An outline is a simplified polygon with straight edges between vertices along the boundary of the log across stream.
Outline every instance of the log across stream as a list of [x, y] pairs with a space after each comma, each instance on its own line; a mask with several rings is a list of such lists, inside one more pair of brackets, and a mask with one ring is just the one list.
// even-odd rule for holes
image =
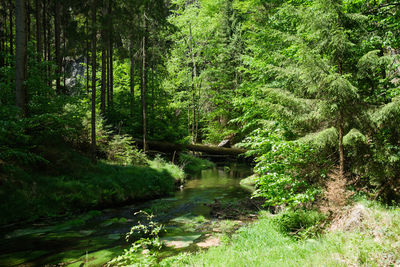
[[[157, 141], [146, 141], [147, 145], [149, 149], [169, 153], [179, 152], [181, 151], [188, 150], [196, 152], [201, 152], [212, 155], [223, 155], [238, 156], [245, 153], [248, 150], [239, 148], [228, 148], [208, 145], [200, 144], [177, 144], [165, 142]], [[133, 139], [140, 147], [143, 147], [143, 141], [140, 139]]]
[[156, 215], [155, 219], [165, 226], [166, 232], [161, 235], [161, 239], [166, 245], [160, 257], [164, 258], [186, 251], [194, 251], [218, 244], [218, 237], [229, 231], [233, 231], [253, 219], [257, 213], [257, 206], [249, 199], [250, 193], [240, 186], [240, 180], [250, 175], [252, 171], [248, 165], [233, 163], [225, 163], [212, 169], [204, 170], [188, 180], [183, 189], [178, 191], [171, 197], [134, 204], [120, 208], [89, 212], [63, 221], [38, 223], [17, 229], [0, 229], [0, 235], [2, 239], [0, 246], [0, 266], [11, 266], [18, 265], [41, 266], [55, 264], [60, 264], [64, 266], [80, 266], [86, 262], [90, 266], [100, 266], [119, 254], [130, 245], [125, 240], [125, 234], [141, 219], [133, 214], [140, 209]]

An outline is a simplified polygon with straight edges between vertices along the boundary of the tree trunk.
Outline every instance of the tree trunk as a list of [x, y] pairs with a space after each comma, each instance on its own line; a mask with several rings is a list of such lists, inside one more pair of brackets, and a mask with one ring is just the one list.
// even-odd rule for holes
[[55, 13], [54, 19], [54, 23], [55, 29], [54, 27], [55, 41], [55, 53], [57, 69], [56, 70], [56, 90], [57, 94], [61, 94], [62, 93], [61, 88], [61, 73], [62, 63], [60, 51], [61, 44], [60, 37], [61, 39], [60, 24], [60, 4], [59, 0], [55, 0], [54, 7], [54, 15]]
[[26, 8], [24, 0], [16, 0], [16, 70], [16, 104], [20, 109], [23, 116], [27, 116], [27, 97], [26, 88], [24, 84], [26, 77], [27, 49], [26, 44], [27, 40], [26, 31]]
[[192, 62], [192, 113], [192, 142], [195, 143], [197, 142], [196, 121], [196, 105], [197, 107], [196, 100], [196, 86], [195, 84], [197, 76], [197, 72], [195, 59], [194, 52], [194, 47], [192, 33], [191, 23], [189, 23], [190, 43], [190, 50]]
[[109, 49], [107, 49], [106, 52], [106, 59], [107, 77], [106, 95], [106, 105], [107, 109], [108, 109], [110, 101], [110, 62], [108, 54], [109, 54]]
[[[13, 45], [14, 41], [13, 34], [13, 1], [11, 0], [9, 0], [9, 44], [10, 42], [9, 47], [10, 48], [9, 53], [12, 55], [14, 55], [14, 50]], [[25, 8], [24, 6], [24, 13], [26, 13]], [[25, 21], [24, 23], [24, 29], [25, 27]], [[25, 20], [25, 16], [24, 14], [24, 18]], [[24, 30], [26, 31], [26, 29]], [[26, 36], [26, 32], [25, 33]]]
[[85, 23], [86, 25], [86, 40], [87, 38], [86, 47], [86, 89], [88, 96], [89, 94], [89, 88], [90, 74], [89, 70], [90, 60], [90, 52], [89, 54], [90, 49], [90, 45], [89, 38], [90, 40], [89, 31], [89, 27], [88, 20], [87, 18]]
[[41, 32], [41, 25], [40, 8], [41, 10], [40, 0], [35, 0], [35, 11], [36, 29], [36, 45], [37, 55], [37, 59], [40, 63], [41, 59], [42, 53]]
[[106, 93], [107, 77], [106, 78], [107, 72], [107, 51], [106, 53], [107, 47], [107, 42], [105, 24], [107, 8], [105, 6], [105, 1], [103, 2], [102, 13], [102, 27], [101, 31], [102, 51], [102, 59], [101, 80], [101, 100], [100, 107], [101, 115], [105, 115], [106, 102], [105, 97], [106, 97]]
[[144, 35], [142, 39], [142, 72], [141, 91], [142, 113], [143, 138], [143, 152], [146, 153], [147, 149], [147, 145], [146, 141], [147, 135], [147, 124], [146, 117], [147, 113], [146, 108], [146, 96], [147, 90], [146, 85], [147, 87], [146, 74], [146, 35], [145, 37], [146, 31], [146, 14], [144, 11], [143, 16], [143, 21]]
[[338, 126], [339, 136], [339, 164], [340, 176], [342, 177], [346, 177], [344, 176], [345, 172], [344, 170], [345, 168], [345, 160], [344, 155], [343, 136], [343, 116], [341, 112], [340, 111], [339, 118]]
[[[205, 153], [213, 155], [229, 155], [236, 156], [244, 153], [248, 150], [236, 148], [225, 148], [216, 146], [212, 146], [200, 144], [177, 144], [165, 142], [155, 141], [147, 141], [147, 145], [150, 149], [163, 152], [169, 153], [173, 153], [176, 151], [180, 152], [181, 151], [188, 150]], [[139, 139], [134, 139], [133, 141], [138, 144], [143, 146], [143, 140]]]
[[28, 1], [26, 1], [26, 25], [27, 37], [27, 41], [28, 43], [31, 39], [31, 18], [30, 13], [31, 9], [30, 6], [30, 2]]
[[[344, 172], [345, 166], [345, 160], [344, 154], [343, 137], [344, 135], [343, 130], [343, 123], [344, 125], [343, 119], [343, 115], [342, 111], [339, 111], [338, 129], [339, 135], [339, 172], [341, 177], [344, 178], [345, 170]], [[343, 67], [342, 68], [342, 63], [341, 59], [339, 59], [338, 68], [338, 72], [341, 76], [342, 75], [342, 71]]]
[[92, 98], [91, 121], [91, 151], [92, 161], [95, 165], [97, 163], [96, 152], [96, 72], [97, 64], [96, 59], [97, 61], [96, 54], [96, 40], [97, 36], [96, 21], [96, 4], [97, 0], [91, 0], [93, 1], [92, 6]]
[[[50, 28], [51, 22], [51, 18], [50, 14], [47, 14], [46, 27], [48, 31], [47, 34], [47, 60], [50, 61], [52, 60], [51, 55], [51, 40], [52, 42], [51, 33], [51, 26]], [[48, 72], [47, 78], [48, 76], [48, 86], [51, 87], [52, 87], [51, 71], [51, 67], [49, 66], [48, 65], [47, 74]], [[50, 0], [48, 0], [47, 4], [48, 8], [49, 10], [50, 8]], [[43, 0], [45, 1], [47, 0]]]
[[134, 72], [135, 62], [133, 50], [133, 42], [131, 39], [130, 46], [130, 117], [133, 118], [134, 108], [134, 99], [135, 101], [134, 90], [135, 84], [134, 77], [135, 79]]
[[47, 47], [46, 45], [48, 41], [47, 40], [47, 23], [46, 8], [47, 8], [46, 4], [46, 0], [40, 0], [43, 1], [43, 14], [42, 18], [43, 34], [43, 58], [45, 62], [47, 59]]
[[[5, 53], [6, 55], [5, 46], [5, 42], [6, 30], [5, 32], [6, 24], [6, 20], [5, 16], [2, 15], [5, 14], [5, 2], [2, 0], [1, 1], [0, 3], [2, 7], [0, 10], [1, 13], [0, 18], [0, 67], [3, 67], [5, 64]], [[3, 9], [4, 7], [4, 11]]]
[[112, 110], [113, 102], [113, 37], [112, 33], [113, 29], [112, 14], [112, 1], [109, 1], [108, 14], [110, 15], [109, 24], [109, 71], [109, 97], [108, 101], [109, 101], [108, 105]]
[[62, 18], [63, 16], [62, 25], [64, 25], [63, 30], [63, 53], [62, 57], [63, 79], [64, 92], [66, 92], [67, 88], [66, 82], [67, 70], [67, 64], [66, 60], [67, 50], [66, 43], [67, 45], [67, 19], [66, 8], [67, 7], [63, 6], [63, 12]]

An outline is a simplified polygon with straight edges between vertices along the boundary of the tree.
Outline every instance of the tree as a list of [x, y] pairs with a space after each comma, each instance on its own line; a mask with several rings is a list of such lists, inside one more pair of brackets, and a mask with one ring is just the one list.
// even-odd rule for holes
[[21, 0], [16, 0], [16, 66], [16, 104], [20, 109], [23, 116], [27, 116], [27, 95], [26, 88], [24, 84], [26, 77], [27, 51], [27, 47], [26, 44], [27, 40], [26, 25], [26, 18], [25, 1]]
[[146, 140], [147, 136], [147, 105], [146, 101], [147, 89], [147, 76], [146, 55], [146, 13], [147, 12], [143, 11], [143, 27], [145, 32], [144, 33], [142, 39], [142, 67], [141, 88], [141, 92], [142, 112], [142, 116], [143, 138], [143, 150], [145, 154], [147, 150], [147, 144]]
[[97, 15], [97, 1], [93, 0], [91, 9], [92, 23], [92, 80], [92, 95], [91, 119], [91, 150], [92, 162], [95, 163], [97, 162], [96, 149], [96, 81], [97, 59], [97, 48], [96, 44], [97, 38], [97, 27], [96, 23]]

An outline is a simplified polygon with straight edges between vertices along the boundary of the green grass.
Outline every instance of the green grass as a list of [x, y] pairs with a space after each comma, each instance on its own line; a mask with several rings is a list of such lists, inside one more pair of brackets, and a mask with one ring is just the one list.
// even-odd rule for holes
[[170, 163], [167, 162], [160, 157], [156, 157], [154, 160], [150, 161], [149, 162], [150, 167], [154, 169], [160, 169], [165, 170], [172, 175], [177, 183], [183, 183], [185, 179], [185, 171], [180, 167], [174, 164]]
[[174, 190], [176, 181], [181, 181], [184, 177], [184, 173], [179, 167], [163, 162], [150, 162], [149, 166], [123, 166], [101, 161], [96, 165], [92, 165], [89, 159], [79, 154], [68, 151], [67, 159], [53, 164], [45, 171], [23, 170], [14, 166], [2, 166], [1, 172], [6, 174], [7, 180], [0, 187], [0, 208], [1, 212], [0, 225], [15, 221], [28, 220], [68, 213], [74, 213], [90, 209], [115, 205], [129, 201], [153, 198], [171, 194]]
[[202, 159], [192, 155], [188, 154], [180, 154], [179, 157], [179, 162], [182, 167], [183, 165], [183, 168], [186, 173], [193, 174], [205, 169], [211, 168], [215, 166], [216, 165], [212, 162], [206, 159]]
[[318, 238], [297, 240], [282, 232], [282, 228], [270, 214], [263, 213], [259, 221], [248, 227], [242, 228], [235, 234], [232, 240], [216, 248], [212, 248], [207, 251], [191, 255], [180, 255], [166, 260], [160, 264], [166, 266], [287, 266], [397, 266], [400, 262], [400, 208], [389, 209], [370, 202], [365, 202], [361, 204], [366, 208], [366, 212], [358, 226], [350, 231], [342, 231], [328, 232]]

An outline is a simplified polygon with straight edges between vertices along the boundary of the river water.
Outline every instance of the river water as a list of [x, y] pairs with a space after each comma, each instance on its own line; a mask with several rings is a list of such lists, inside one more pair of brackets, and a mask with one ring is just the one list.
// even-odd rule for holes
[[[240, 201], [248, 203], [250, 192], [240, 186], [240, 180], [252, 174], [251, 168], [245, 165], [232, 163], [227, 165], [218, 165], [212, 169], [204, 170], [197, 174], [187, 181], [183, 188], [179, 190], [171, 197], [138, 203], [118, 208], [99, 211], [92, 211], [77, 217], [62, 221], [32, 224], [20, 229], [0, 229], [0, 235], [2, 241], [0, 245], [0, 266], [82, 266], [100, 266], [121, 253], [129, 244], [125, 239], [125, 234], [141, 219], [135, 212], [142, 210], [155, 215], [154, 220], [164, 225], [166, 232], [161, 233], [161, 239], [167, 247], [161, 255], [167, 257], [185, 251], [192, 251], [218, 244], [218, 237], [243, 225], [252, 215], [251, 207], [244, 208], [240, 206]], [[248, 208], [248, 212], [242, 212]], [[226, 210], [230, 211], [228, 216]]]

